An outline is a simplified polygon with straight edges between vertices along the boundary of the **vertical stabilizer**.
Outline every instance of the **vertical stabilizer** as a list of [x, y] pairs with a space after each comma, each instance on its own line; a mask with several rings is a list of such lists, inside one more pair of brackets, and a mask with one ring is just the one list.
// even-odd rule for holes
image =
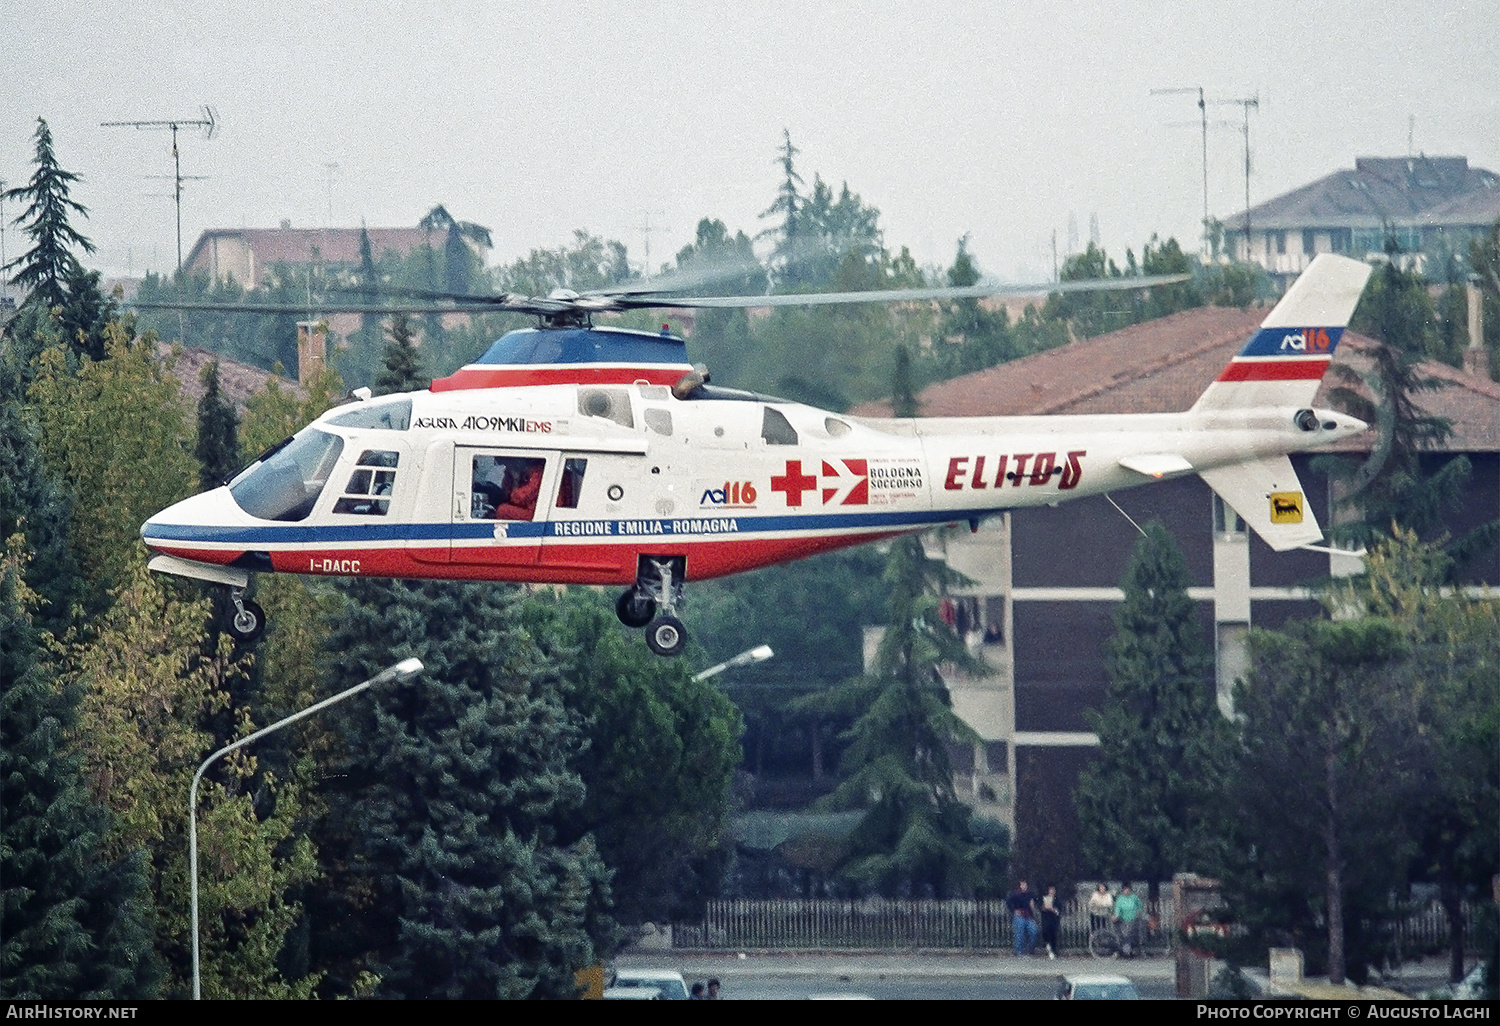
[[1369, 264], [1333, 254], [1319, 254], [1288, 290], [1257, 331], [1195, 404], [1194, 410], [1223, 410], [1261, 407], [1309, 407], [1340, 339], [1353, 313], [1372, 270]]

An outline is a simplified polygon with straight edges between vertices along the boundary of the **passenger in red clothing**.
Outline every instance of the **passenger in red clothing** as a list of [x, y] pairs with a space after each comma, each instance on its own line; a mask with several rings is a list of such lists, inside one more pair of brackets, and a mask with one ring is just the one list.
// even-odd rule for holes
[[539, 460], [527, 474], [524, 480], [512, 490], [506, 502], [496, 508], [495, 519], [531, 521], [533, 519], [543, 472], [543, 465]]

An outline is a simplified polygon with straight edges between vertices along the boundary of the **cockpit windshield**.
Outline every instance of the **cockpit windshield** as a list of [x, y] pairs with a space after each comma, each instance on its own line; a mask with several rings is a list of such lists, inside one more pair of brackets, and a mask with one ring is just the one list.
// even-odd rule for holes
[[252, 465], [230, 482], [231, 493], [239, 506], [250, 515], [265, 520], [295, 522], [307, 519], [342, 452], [343, 441], [340, 437], [314, 429], [306, 429], [283, 446], [273, 449], [268, 457]]

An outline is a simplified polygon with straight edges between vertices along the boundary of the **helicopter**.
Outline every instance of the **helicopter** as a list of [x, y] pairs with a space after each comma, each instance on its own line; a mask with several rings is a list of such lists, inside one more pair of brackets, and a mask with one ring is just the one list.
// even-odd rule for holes
[[[679, 613], [687, 584], [945, 525], [979, 522], [1015, 509], [1058, 503], [1196, 473], [1275, 551], [1314, 546], [1323, 536], [1288, 456], [1365, 431], [1363, 420], [1310, 405], [1372, 270], [1363, 262], [1325, 253], [1312, 262], [1190, 410], [1178, 413], [952, 418], [867, 419], [714, 384], [676, 335], [593, 325], [594, 314], [636, 308], [720, 308], [961, 298], [997, 293], [988, 286], [837, 294], [675, 298], [646, 290], [446, 299], [447, 308], [534, 313], [539, 324], [505, 333], [478, 359], [421, 391], [372, 398], [365, 388], [260, 456], [227, 484], [183, 500], [149, 518], [141, 527], [151, 569], [229, 587], [228, 633], [245, 644], [262, 635], [266, 614], [246, 593], [254, 573], [621, 586], [615, 613], [660, 656], [679, 655], [689, 636]], [[1179, 276], [1115, 283], [1128, 289], [1181, 280]], [[1098, 283], [1063, 283], [1047, 291], [1094, 288]], [[431, 306], [345, 309], [433, 311]]]

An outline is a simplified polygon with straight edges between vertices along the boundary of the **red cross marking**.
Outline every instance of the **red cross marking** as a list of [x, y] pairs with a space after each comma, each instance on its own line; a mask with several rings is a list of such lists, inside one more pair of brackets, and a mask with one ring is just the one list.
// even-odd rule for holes
[[784, 492], [788, 507], [801, 507], [803, 492], [816, 491], [818, 486], [818, 478], [803, 473], [801, 460], [788, 460], [786, 464], [786, 473], [782, 475], [772, 475], [770, 490]]

